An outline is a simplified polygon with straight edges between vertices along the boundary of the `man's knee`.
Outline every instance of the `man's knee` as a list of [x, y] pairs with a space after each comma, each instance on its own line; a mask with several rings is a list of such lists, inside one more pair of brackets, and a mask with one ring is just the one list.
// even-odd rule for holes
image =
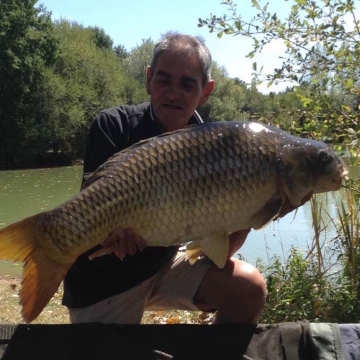
[[243, 261], [233, 259], [231, 260], [233, 269], [232, 274], [227, 283], [228, 289], [227, 295], [225, 291], [224, 307], [226, 306], [246, 312], [260, 315], [264, 307], [267, 293], [266, 284], [265, 280], [257, 268]]
[[226, 306], [239, 307], [252, 307], [257, 309], [257, 311], [261, 311], [265, 303], [266, 293], [266, 283], [260, 272], [253, 266], [243, 261], [232, 259], [228, 261], [223, 269], [219, 269], [214, 266], [208, 271], [199, 287], [198, 291], [194, 298], [195, 302], [207, 304], [212, 308], [221, 308]]
[[243, 286], [244, 286], [249, 295], [253, 295], [257, 297], [265, 298], [267, 294], [266, 282], [262, 275], [257, 268], [252, 265], [242, 261], [237, 260], [233, 260], [234, 264], [233, 280], [236, 284], [236, 282], [240, 282], [242, 286], [236, 286], [237, 291], [242, 293], [244, 290]]

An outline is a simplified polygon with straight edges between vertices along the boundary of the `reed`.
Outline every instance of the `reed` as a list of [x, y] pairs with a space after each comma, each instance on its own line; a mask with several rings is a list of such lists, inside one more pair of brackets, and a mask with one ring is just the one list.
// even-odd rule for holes
[[358, 161], [353, 159], [349, 167], [350, 172], [348, 185], [341, 190], [340, 194], [335, 195], [335, 198], [337, 206], [337, 222], [336, 226], [339, 237], [339, 247], [340, 251], [339, 258], [342, 262], [344, 267], [345, 273], [355, 294], [359, 294], [360, 281], [360, 217], [359, 219], [360, 208], [359, 199], [360, 201], [360, 182], [357, 178]]
[[321, 237], [323, 220], [322, 216], [323, 210], [323, 202], [319, 201], [318, 196], [314, 195], [310, 201], [312, 220], [312, 225], [314, 232], [314, 234], [312, 246], [309, 251], [308, 255], [313, 255], [314, 252], [317, 259], [317, 265], [318, 273], [324, 272], [324, 259], [322, 251], [322, 246]]
[[311, 245], [307, 251], [306, 258], [309, 259], [317, 265], [313, 269], [317, 269], [318, 275], [325, 275], [329, 273], [333, 273], [333, 267], [337, 264], [334, 264], [334, 243], [338, 237], [337, 233], [337, 229], [335, 225], [336, 219], [336, 215], [331, 207], [332, 202], [327, 200], [329, 199], [329, 194], [318, 194], [313, 196], [309, 202], [311, 214], [313, 233], [313, 237]]

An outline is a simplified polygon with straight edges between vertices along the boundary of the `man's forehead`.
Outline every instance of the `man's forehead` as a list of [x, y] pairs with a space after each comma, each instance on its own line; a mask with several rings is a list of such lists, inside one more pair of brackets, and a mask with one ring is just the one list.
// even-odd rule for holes
[[199, 80], [199, 76], [192, 74], [193, 75], [178, 73], [177, 71], [175, 74], [162, 69], [159, 69], [155, 71], [155, 75], [158, 76], [166, 78], [171, 78], [175, 77], [180, 78], [187, 81], [197, 82]]
[[174, 51], [167, 51], [160, 55], [159, 56], [155, 66], [154, 73], [159, 75], [166, 76], [170, 76], [183, 77], [195, 79], [202, 78], [202, 72], [200, 60], [196, 54], [181, 53]]

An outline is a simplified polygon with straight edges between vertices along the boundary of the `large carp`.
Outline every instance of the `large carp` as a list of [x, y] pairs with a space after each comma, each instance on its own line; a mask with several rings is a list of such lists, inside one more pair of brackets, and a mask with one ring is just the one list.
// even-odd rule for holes
[[20, 297], [24, 321], [30, 322], [37, 317], [56, 291], [71, 266], [79, 255], [104, 241], [115, 228], [131, 228], [145, 239], [148, 246], [167, 246], [194, 241], [188, 245], [188, 256], [193, 263], [202, 250], [219, 268], [224, 266], [228, 252], [228, 234], [237, 230], [251, 228], [258, 229], [279, 216], [285, 203], [294, 208], [299, 207], [309, 194], [337, 190], [347, 173], [343, 163], [325, 143], [295, 137], [274, 127], [251, 122], [224, 122], [197, 125], [140, 142], [114, 155], [87, 179], [86, 186], [78, 195], [51, 211], [41, 213], [8, 226], [0, 231], [0, 259], [24, 262], [22, 286]]

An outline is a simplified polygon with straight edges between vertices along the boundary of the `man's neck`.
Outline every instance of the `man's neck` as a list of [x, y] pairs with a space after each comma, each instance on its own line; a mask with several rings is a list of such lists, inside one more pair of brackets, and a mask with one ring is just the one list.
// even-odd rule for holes
[[[195, 111], [191, 118], [188, 120], [186, 124], [181, 126], [177, 126], [177, 124], [172, 122], [167, 122], [164, 124], [158, 119], [153, 111], [153, 109], [151, 105], [150, 106], [150, 111], [151, 119], [161, 127], [164, 131], [169, 132], [178, 130], [183, 128], [188, 125], [189, 125], [190, 122], [195, 124], [198, 123], [203, 123], [203, 121], [201, 117], [195, 109]], [[192, 119], [195, 120], [191, 122]]]

